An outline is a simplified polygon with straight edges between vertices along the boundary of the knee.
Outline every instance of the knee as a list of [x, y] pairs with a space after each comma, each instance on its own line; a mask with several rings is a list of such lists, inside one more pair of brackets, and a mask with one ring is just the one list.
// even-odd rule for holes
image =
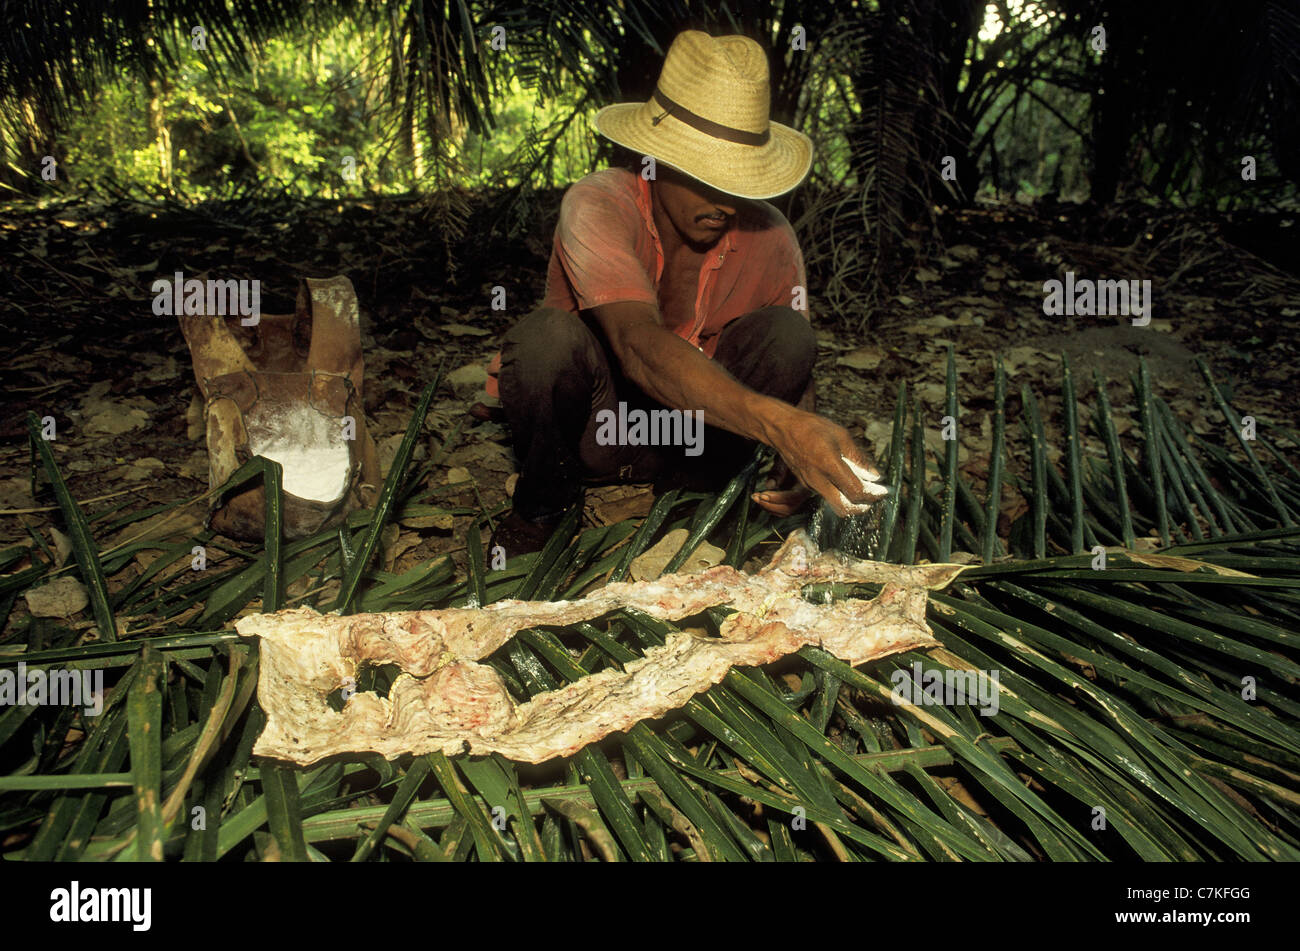
[[558, 309], [542, 307], [535, 310], [519, 321], [505, 334], [502, 349], [502, 377], [524, 367], [530, 376], [551, 376], [570, 372], [583, 361], [592, 343], [591, 332], [578, 315]]
[[817, 355], [816, 335], [808, 321], [802, 314], [787, 306], [774, 305], [750, 313], [725, 327], [714, 357], [744, 384], [757, 391], [790, 402], [797, 402], [811, 378]]
[[788, 306], [774, 305], [761, 312], [767, 317], [770, 344], [788, 359], [799, 365], [806, 365], [810, 374], [816, 360], [817, 350], [816, 334], [809, 320], [801, 313]]
[[817, 341], [815, 332], [807, 318], [799, 312], [788, 306], [774, 305], [755, 312], [751, 317], [755, 322], [751, 345], [756, 355], [765, 360], [779, 361], [792, 376], [803, 378], [811, 376], [817, 355]]

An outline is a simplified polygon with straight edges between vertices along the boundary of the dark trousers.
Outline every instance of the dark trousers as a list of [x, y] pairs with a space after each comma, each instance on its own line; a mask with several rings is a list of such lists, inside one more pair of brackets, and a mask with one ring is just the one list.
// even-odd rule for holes
[[[626, 404], [625, 417], [666, 410], [625, 377], [598, 323], [589, 314], [575, 315], [559, 309], [539, 308], [517, 323], [505, 336], [499, 379], [500, 395], [522, 469], [513, 500], [515, 512], [532, 520], [556, 516], [581, 495], [583, 483], [672, 481], [701, 487], [719, 485], [737, 472], [751, 454], [754, 443], [724, 430], [705, 425], [699, 446], [609, 444], [608, 410], [618, 416], [620, 403]], [[796, 404], [809, 383], [816, 356], [816, 337], [806, 318], [791, 308], [771, 305], [731, 321], [721, 333], [713, 359], [750, 390]], [[687, 455], [687, 448], [704, 450], [698, 455]]]

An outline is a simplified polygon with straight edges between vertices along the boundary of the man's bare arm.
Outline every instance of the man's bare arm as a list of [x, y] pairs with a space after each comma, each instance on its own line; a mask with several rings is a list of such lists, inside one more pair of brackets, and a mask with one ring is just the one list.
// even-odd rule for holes
[[708, 423], [751, 439], [768, 442], [769, 431], [791, 407], [781, 401], [756, 393], [737, 381], [720, 365], [662, 325], [656, 308], [640, 302], [620, 302], [594, 308], [594, 313], [606, 335], [625, 375], [653, 398], [667, 406], [685, 410], [704, 410]]
[[[642, 302], [617, 302], [592, 309], [627, 377], [659, 403], [681, 410], [703, 410], [706, 423], [774, 447], [801, 482], [825, 497], [839, 514], [846, 514], [839, 493], [852, 502], [870, 501], [857, 478], [843, 461], [847, 457], [874, 469], [868, 456], [853, 442], [846, 429], [817, 414], [750, 390], [692, 345], [663, 327], [656, 307]], [[811, 400], [811, 386], [800, 403]]]
[[[790, 515], [802, 508], [812, 493], [806, 486], [799, 484], [783, 459], [778, 458], [766, 483], [751, 496], [756, 503], [779, 517]], [[815, 381], [810, 379], [808, 386], [797, 404], [798, 408], [808, 412], [815, 412]]]

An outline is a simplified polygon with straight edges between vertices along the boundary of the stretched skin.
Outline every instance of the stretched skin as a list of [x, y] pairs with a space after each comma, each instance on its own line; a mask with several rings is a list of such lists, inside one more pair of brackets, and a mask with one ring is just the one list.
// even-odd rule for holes
[[[803, 532], [794, 533], [764, 569], [752, 576], [726, 566], [644, 582], [612, 583], [583, 599], [565, 602], [501, 601], [483, 608], [335, 616], [303, 608], [247, 617], [235, 622], [241, 636], [261, 638], [259, 701], [268, 721], [254, 748], [255, 755], [307, 765], [337, 754], [373, 752], [392, 758], [405, 753], [496, 753], [532, 764], [570, 755], [590, 743], [675, 708], [722, 679], [733, 666], [760, 666], [811, 643], [854, 665], [893, 653], [936, 644], [924, 618], [928, 591], [946, 586], [962, 569], [955, 565], [893, 566], [820, 553]], [[524, 628], [565, 626], [629, 607], [672, 622], [722, 604], [735, 609], [716, 638], [678, 632], [620, 670], [606, 670], [516, 704], [492, 667], [479, 663]], [[386, 699], [371, 692], [353, 694], [339, 713], [328, 706], [327, 695], [354, 681], [362, 664], [395, 664], [403, 668]], [[813, 604], [800, 597], [801, 587], [816, 582], [875, 582], [884, 585], [876, 599]]]

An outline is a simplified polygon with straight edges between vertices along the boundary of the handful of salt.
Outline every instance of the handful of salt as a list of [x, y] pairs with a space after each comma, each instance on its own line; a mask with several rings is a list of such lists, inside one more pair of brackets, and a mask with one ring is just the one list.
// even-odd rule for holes
[[872, 481], [871, 475], [866, 468], [859, 465], [846, 457], [841, 457], [843, 461], [860, 481], [862, 491], [872, 498], [866, 503], [852, 503], [837, 489], [838, 500], [850, 515], [862, 514], [870, 511], [875, 503], [886, 497], [889, 493], [889, 486]]

